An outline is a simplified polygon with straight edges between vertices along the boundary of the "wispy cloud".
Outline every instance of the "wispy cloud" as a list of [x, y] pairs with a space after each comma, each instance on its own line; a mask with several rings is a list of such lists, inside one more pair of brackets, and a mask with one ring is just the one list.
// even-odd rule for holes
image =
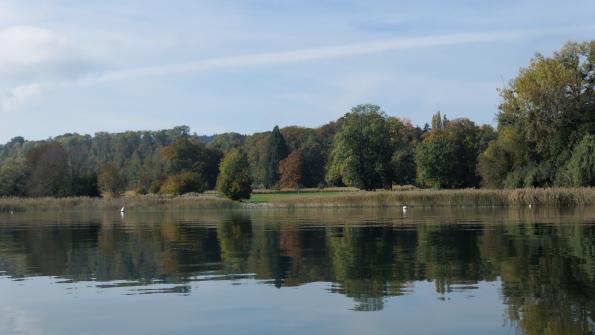
[[[573, 28], [562, 29], [469, 33], [437, 35], [391, 39], [385, 39], [367, 42], [283, 51], [248, 54], [204, 59], [188, 62], [111, 71], [94, 75], [86, 75], [79, 78], [43, 83], [35, 83], [19, 86], [0, 97], [0, 107], [4, 109], [15, 106], [35, 94], [51, 88], [57, 88], [92, 85], [101, 83], [194, 72], [209, 71], [221, 69], [261, 66], [272, 66], [282, 64], [316, 61], [320, 60], [380, 53], [408, 49], [481, 43], [516, 40], [530, 37], [557, 34], [572, 31], [594, 31], [594, 27], [585, 27]], [[41, 45], [62, 45], [59, 39], [54, 38], [46, 32], [33, 29], [26, 29], [18, 34], [32, 35], [34, 39], [39, 40]], [[17, 61], [20, 52], [9, 49], [11, 56], [3, 61]], [[37, 62], [38, 58], [31, 58], [28, 62]], [[53, 59], [51, 53], [44, 58]], [[0, 66], [4, 59], [0, 58]]]
[[369, 42], [302, 49], [287, 51], [260, 53], [204, 59], [183, 63], [123, 70], [110, 72], [94, 78], [86, 78], [80, 83], [88, 83], [123, 80], [134, 78], [156, 76], [239, 67], [260, 66], [313, 61], [393, 51], [404, 49], [419, 48], [450, 45], [465, 44], [509, 40], [522, 37], [527, 34], [514, 32], [490, 32], [488, 33], [473, 33], [429, 36], [380, 40]]

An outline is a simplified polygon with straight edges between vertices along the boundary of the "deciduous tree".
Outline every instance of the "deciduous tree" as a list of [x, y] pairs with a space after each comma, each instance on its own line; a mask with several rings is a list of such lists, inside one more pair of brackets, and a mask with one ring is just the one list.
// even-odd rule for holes
[[381, 111], [379, 106], [373, 105], [358, 105], [338, 121], [339, 129], [334, 138], [330, 164], [327, 175], [327, 182], [336, 183], [339, 179], [347, 184], [368, 190], [390, 186], [391, 167], [390, 163], [393, 151], [388, 133], [387, 117], [385, 113]]
[[284, 159], [279, 162], [279, 166], [280, 186], [283, 188], [298, 188], [302, 186], [302, 169], [301, 150], [295, 150]]
[[252, 183], [252, 178], [250, 174], [248, 159], [245, 153], [239, 149], [235, 149], [226, 154], [220, 165], [220, 171], [217, 182], [217, 189], [225, 196], [233, 200], [249, 199], [252, 191], [251, 185]]
[[98, 176], [98, 186], [101, 191], [108, 195], [113, 197], [117, 197], [121, 195], [126, 189], [126, 182], [116, 164], [112, 163], [102, 168]]

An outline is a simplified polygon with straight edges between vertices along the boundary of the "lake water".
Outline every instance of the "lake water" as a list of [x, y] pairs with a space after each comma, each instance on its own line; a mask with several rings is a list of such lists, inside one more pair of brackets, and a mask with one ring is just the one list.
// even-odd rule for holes
[[174, 212], [131, 212], [126, 214], [99, 212], [0, 214], [0, 334], [389, 334], [595, 334], [595, 210], [460, 208], [427, 209], [413, 208], [404, 213], [397, 209], [217, 210]]

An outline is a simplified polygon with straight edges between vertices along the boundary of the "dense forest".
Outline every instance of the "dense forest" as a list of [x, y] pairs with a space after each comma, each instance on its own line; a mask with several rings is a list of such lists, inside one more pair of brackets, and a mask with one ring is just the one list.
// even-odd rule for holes
[[[93, 135], [66, 134], [41, 141], [30, 141], [18, 136], [0, 147], [0, 196], [97, 196], [102, 192], [117, 195], [126, 190], [133, 190], [140, 194], [151, 193], [179, 194], [213, 189], [217, 184], [221, 161], [230, 155], [227, 171], [249, 171], [249, 176], [242, 176], [242, 181], [254, 187], [287, 188], [337, 186], [347, 185], [369, 190], [404, 185], [433, 188], [459, 188], [478, 187], [501, 188], [563, 186], [595, 186], [595, 41], [580, 43], [570, 42], [550, 57], [538, 54], [504, 87], [499, 90], [501, 101], [496, 116], [497, 128], [487, 125], [478, 125], [468, 118], [450, 119], [438, 112], [422, 127], [413, 125], [407, 120], [386, 113], [378, 106], [370, 104], [359, 105], [337, 120], [316, 128], [293, 126], [250, 135], [227, 133], [211, 136], [199, 136], [191, 133], [187, 125], [159, 131], [130, 131], [122, 133], [97, 133]], [[233, 186], [233, 176], [220, 179]]]

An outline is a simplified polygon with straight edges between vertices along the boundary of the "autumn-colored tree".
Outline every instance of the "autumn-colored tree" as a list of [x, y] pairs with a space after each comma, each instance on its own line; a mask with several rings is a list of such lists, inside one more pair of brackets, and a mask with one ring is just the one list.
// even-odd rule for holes
[[118, 197], [125, 191], [126, 187], [126, 182], [117, 166], [113, 163], [104, 167], [99, 174], [97, 178], [97, 183], [100, 190], [104, 193], [110, 196], [114, 197]]
[[301, 157], [302, 153], [301, 150], [295, 150], [284, 159], [279, 162], [279, 173], [280, 179], [279, 183], [282, 188], [298, 188], [302, 186], [302, 161]]
[[168, 177], [161, 186], [160, 191], [161, 193], [178, 195], [187, 193], [192, 192], [197, 192], [201, 193], [207, 190], [208, 186], [205, 180], [199, 173], [195, 172], [182, 172]]

